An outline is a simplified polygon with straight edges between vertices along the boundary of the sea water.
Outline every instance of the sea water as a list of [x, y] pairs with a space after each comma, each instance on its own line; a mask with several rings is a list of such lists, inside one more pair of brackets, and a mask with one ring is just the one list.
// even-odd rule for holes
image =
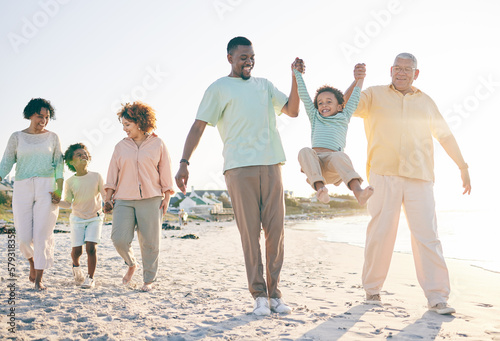
[[[474, 265], [490, 271], [500, 272], [500, 232], [499, 223], [494, 212], [486, 211], [449, 211], [437, 211], [438, 230], [439, 238], [442, 242], [444, 257], [465, 260]], [[354, 216], [344, 216], [331, 219], [308, 221], [299, 221], [293, 224], [292, 229], [317, 231], [322, 235], [321, 239], [331, 242], [339, 242], [361, 247], [364, 247], [367, 224], [370, 220], [369, 215], [356, 215]], [[400, 218], [397, 238], [394, 251], [404, 253], [411, 253], [411, 235], [403, 212]]]

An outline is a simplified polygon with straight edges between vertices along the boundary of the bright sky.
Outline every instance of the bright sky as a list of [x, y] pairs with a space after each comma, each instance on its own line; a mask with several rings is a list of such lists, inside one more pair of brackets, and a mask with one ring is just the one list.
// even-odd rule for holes
[[[71, 1], [65, 0], [3, 1], [0, 5], [0, 92], [2, 96], [0, 152], [4, 150], [10, 133], [26, 128], [30, 123], [22, 118], [22, 110], [32, 97], [42, 97], [50, 100], [56, 109], [57, 120], [50, 122], [48, 128], [59, 135], [64, 151], [69, 144], [83, 141], [89, 145], [93, 159], [90, 168], [105, 176], [114, 145], [125, 136], [115, 115], [120, 103], [141, 99], [156, 109], [158, 116], [158, 135], [167, 143], [176, 173], [186, 137], [204, 92], [210, 83], [230, 72], [225, 50], [228, 40], [242, 34], [253, 42], [256, 58], [253, 76], [265, 77], [286, 94], [290, 92], [291, 79], [290, 65], [296, 56], [303, 58], [307, 66], [305, 78], [310, 92], [326, 83], [345, 90], [351, 82], [354, 63], [363, 62], [367, 65], [366, 86], [390, 83], [389, 69], [398, 52], [412, 52], [419, 61], [420, 77], [414, 84], [433, 98], [450, 125], [470, 167], [473, 196], [463, 198], [459, 170], [438, 145], [436, 149], [436, 195], [439, 209], [478, 208], [498, 201], [495, 188], [497, 166], [500, 95], [500, 46], [495, 38], [500, 31], [500, 3], [493, 1], [405, 1], [401, 0], [337, 1], [198, 0], [188, 1]], [[291, 119], [283, 115], [278, 119], [280, 132], [287, 158], [283, 171], [284, 187], [302, 197], [313, 193], [299, 170], [297, 155], [302, 146], [310, 146], [310, 126], [302, 106], [299, 118]], [[208, 127], [191, 160], [189, 184], [198, 189], [225, 189], [222, 171], [222, 145], [216, 128]], [[346, 151], [360, 174], [365, 175], [366, 141], [361, 119], [353, 118], [349, 131]], [[330, 193], [349, 193], [345, 186], [332, 187]]]

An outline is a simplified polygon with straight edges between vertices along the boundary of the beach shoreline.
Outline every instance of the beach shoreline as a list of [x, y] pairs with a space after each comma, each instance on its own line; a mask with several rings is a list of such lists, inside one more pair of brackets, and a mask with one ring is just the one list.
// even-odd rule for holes
[[[245, 270], [239, 234], [235, 222], [192, 222], [180, 230], [163, 230], [159, 276], [154, 292], [144, 293], [139, 291], [142, 284], [142, 267], [140, 266], [129, 287], [121, 286], [121, 280], [126, 268], [109, 239], [111, 226], [104, 226], [102, 242], [99, 246], [95, 288], [90, 291], [74, 286], [71, 270], [69, 234], [56, 234], [55, 266], [45, 272], [45, 283], [49, 288], [46, 294], [34, 291], [28, 279], [29, 267], [16, 248], [16, 274], [15, 305], [7, 305], [9, 285], [6, 261], [7, 235], [0, 235], [0, 272], [1, 296], [0, 315], [1, 335], [19, 340], [41, 339], [52, 340], [66, 339], [71, 340], [129, 340], [144, 339], [177, 340], [320, 340], [403, 339], [443, 339], [500, 340], [500, 299], [497, 294], [500, 283], [500, 274], [478, 269], [461, 260], [447, 259], [452, 287], [450, 302], [458, 311], [454, 316], [442, 316], [427, 310], [425, 297], [417, 282], [411, 255], [395, 253], [382, 295], [384, 306], [363, 305], [364, 291], [361, 286], [361, 272], [363, 260], [363, 248], [320, 240], [320, 233], [296, 230], [287, 225], [285, 231], [285, 258], [280, 285], [285, 301], [295, 310], [289, 315], [273, 314], [267, 318], [252, 315], [252, 299], [247, 289]], [[11, 307], [15, 308], [15, 334], [9, 334], [6, 328]], [[133, 240], [133, 247], [140, 265], [140, 254], [137, 240]], [[190, 234], [200, 239], [185, 239], [179, 238]], [[85, 253], [82, 257], [82, 267], [87, 266]]]

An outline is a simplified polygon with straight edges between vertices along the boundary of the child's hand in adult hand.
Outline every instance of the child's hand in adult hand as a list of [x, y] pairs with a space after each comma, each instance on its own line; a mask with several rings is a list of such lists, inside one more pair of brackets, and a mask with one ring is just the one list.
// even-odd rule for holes
[[364, 79], [366, 75], [366, 65], [363, 63], [359, 63], [355, 65], [354, 72], [354, 76], [355, 80]]
[[303, 74], [304, 72], [305, 74], [305, 65], [303, 60], [297, 57], [294, 61], [291, 66], [292, 70], [294, 69], [298, 71]]
[[59, 203], [61, 200], [61, 193], [57, 190], [53, 192], [49, 192], [51, 196], [52, 200], [51, 198], [53, 204], [59, 204]]
[[106, 201], [104, 205], [104, 210], [103, 208], [104, 213], [110, 213], [113, 209], [113, 202], [111, 201]]

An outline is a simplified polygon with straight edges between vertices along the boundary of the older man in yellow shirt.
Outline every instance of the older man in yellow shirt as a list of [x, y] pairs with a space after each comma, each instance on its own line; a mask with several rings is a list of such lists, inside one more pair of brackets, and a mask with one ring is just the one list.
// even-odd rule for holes
[[401, 208], [403, 206], [412, 237], [412, 247], [418, 280], [427, 298], [429, 309], [440, 314], [450, 314], [456, 312], [447, 302], [450, 291], [449, 277], [442, 250], [441, 243], [438, 238], [433, 189], [434, 177], [433, 137], [436, 138], [460, 170], [465, 194], [470, 194], [471, 188], [468, 167], [463, 158], [457, 143], [449, 128], [432, 99], [427, 95], [412, 85], [419, 75], [416, 58], [408, 53], [402, 53], [397, 56], [391, 69], [392, 84], [371, 87], [362, 92], [358, 107], [354, 115], [363, 118], [368, 145], [367, 170], [370, 185], [374, 187], [374, 194], [368, 202], [368, 210], [372, 218], [368, 225], [365, 250], [365, 260], [362, 277], [367, 303], [381, 304], [380, 292], [387, 275], [395, 243]]

